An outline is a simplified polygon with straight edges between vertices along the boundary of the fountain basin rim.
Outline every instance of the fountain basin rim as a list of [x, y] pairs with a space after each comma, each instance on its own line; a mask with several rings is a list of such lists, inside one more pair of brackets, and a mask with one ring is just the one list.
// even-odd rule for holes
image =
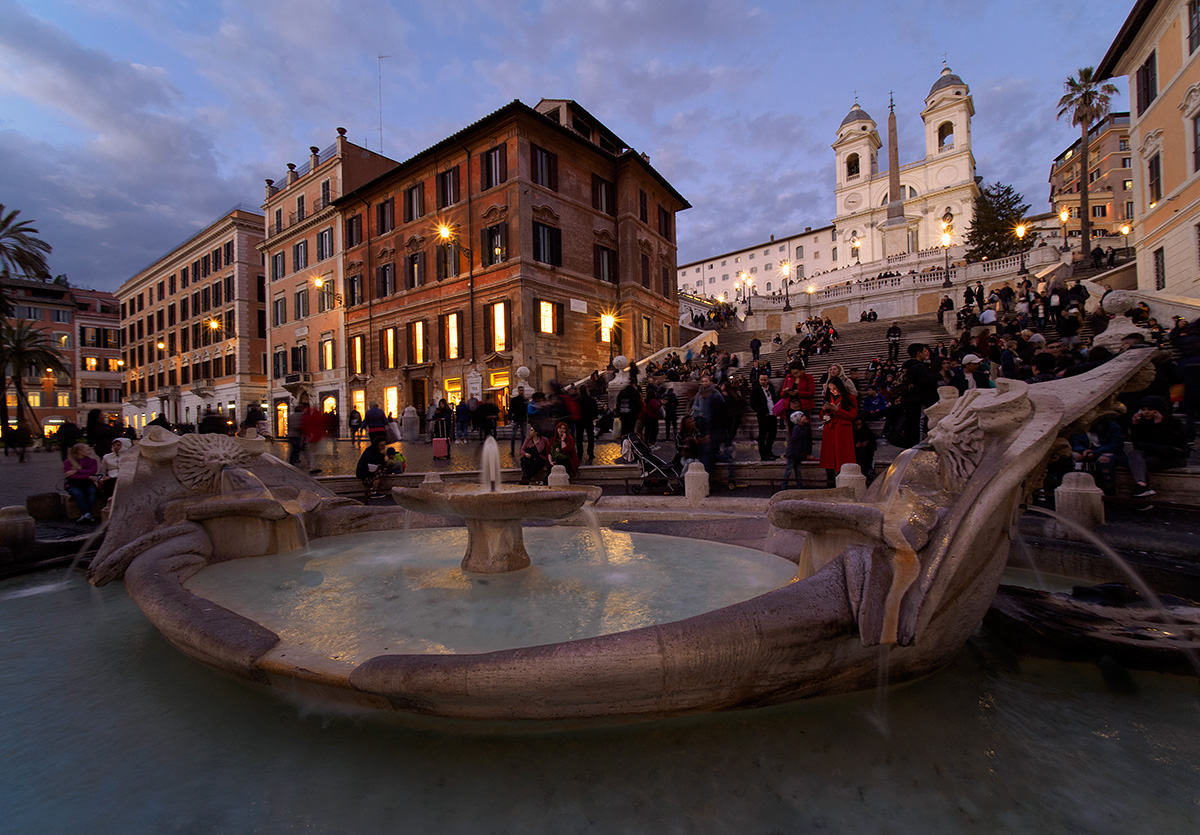
[[573, 485], [565, 487], [554, 487], [502, 485], [498, 491], [489, 491], [477, 485], [456, 483], [437, 483], [411, 487], [392, 487], [392, 496], [397, 505], [411, 511], [476, 519], [513, 520], [529, 518], [560, 519], [576, 512], [586, 504], [593, 505], [601, 497], [602, 489], [593, 485]]

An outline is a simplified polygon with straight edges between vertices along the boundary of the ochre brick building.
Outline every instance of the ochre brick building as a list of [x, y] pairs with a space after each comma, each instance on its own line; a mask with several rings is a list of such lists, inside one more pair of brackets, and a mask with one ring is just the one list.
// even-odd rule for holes
[[[432, 398], [493, 397], [503, 409], [522, 365], [530, 369], [528, 384], [545, 391], [551, 380], [574, 381], [608, 365], [611, 352], [637, 359], [678, 343], [678, 305], [675, 296], [675, 215], [690, 204], [641, 156], [573, 100], [543, 100], [534, 109], [516, 100], [333, 202], [344, 221], [344, 284], [350, 405], [362, 411], [373, 400], [395, 415], [411, 403], [422, 415]], [[601, 324], [605, 314], [617, 318], [612, 333]]]

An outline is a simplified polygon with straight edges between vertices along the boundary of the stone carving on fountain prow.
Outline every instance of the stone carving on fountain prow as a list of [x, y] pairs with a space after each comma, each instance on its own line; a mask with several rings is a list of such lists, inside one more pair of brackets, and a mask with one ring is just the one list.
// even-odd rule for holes
[[89, 568], [88, 579], [97, 586], [122, 577], [135, 559], [145, 554], [176, 556], [180, 566], [190, 566], [193, 573], [206, 563], [291, 550], [303, 546], [324, 516], [355, 503], [336, 497], [308, 476], [265, 452], [265, 441], [252, 434], [244, 439], [219, 435], [176, 435], [163, 427], [148, 427], [142, 441], [125, 455], [133, 461], [123, 462], [106, 541]]
[[1063, 453], [1065, 437], [1104, 412], [1119, 410], [1116, 394], [1143, 389], [1153, 376], [1150, 351], [1129, 351], [1085, 375], [1034, 385], [1000, 378], [995, 389], [973, 389], [960, 397], [955, 388], [942, 387], [939, 401], [925, 411], [931, 427], [926, 442], [898, 456], [896, 462], [857, 503], [846, 490], [786, 491], [774, 496], [767, 511], [773, 527], [807, 532], [800, 554], [782, 554], [798, 559], [800, 579], [828, 571], [841, 572], [862, 645], [918, 645], [924, 642], [962, 643], [981, 619], [997, 587], [1021, 507], [1040, 483], [1049, 460]]

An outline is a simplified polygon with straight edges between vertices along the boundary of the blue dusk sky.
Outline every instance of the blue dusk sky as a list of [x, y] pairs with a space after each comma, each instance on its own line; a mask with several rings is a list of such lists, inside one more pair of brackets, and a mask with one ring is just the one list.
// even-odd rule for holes
[[[976, 110], [972, 133], [979, 176], [1015, 185], [1035, 212], [1048, 210], [1048, 165], [1080, 132], [1055, 116], [1063, 81], [1080, 67], [1099, 64], [1133, 2], [1078, 4], [1013, 0], [786, 2], [742, 0], [252, 0], [0, 0], [0, 202], [33, 222], [54, 249], [49, 266], [79, 286], [111, 290], [239, 202], [261, 205], [264, 178], [281, 179], [287, 162], [305, 163], [310, 145], [326, 147], [344, 125], [352, 142], [380, 151], [380, 54], [382, 61], [382, 152], [400, 161], [516, 98], [534, 106], [540, 98], [574, 98], [639, 151], [694, 205], [677, 221], [680, 264], [829, 222], [834, 214], [832, 140], [855, 95], [885, 131], [889, 90], [896, 98], [902, 165], [924, 153], [919, 111], [945, 60], [971, 87]], [[1125, 80], [1121, 78], [1113, 110], [1128, 110]]]

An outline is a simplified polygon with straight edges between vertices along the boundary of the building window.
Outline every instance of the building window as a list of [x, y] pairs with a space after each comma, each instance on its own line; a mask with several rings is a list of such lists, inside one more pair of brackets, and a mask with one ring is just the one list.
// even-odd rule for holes
[[1150, 207], [1154, 207], [1162, 196], [1161, 167], [1161, 155], [1156, 153], [1150, 160], [1148, 164], [1148, 194], [1150, 202]]
[[393, 369], [397, 367], [397, 362], [396, 351], [397, 347], [396, 338], [396, 329], [392, 327], [382, 329], [380, 333], [379, 360], [379, 367], [382, 369]]
[[449, 405], [456, 406], [462, 399], [462, 378], [458, 377], [454, 378], [448, 378], [443, 381], [445, 396]]
[[356, 246], [362, 243], [362, 215], [358, 214], [345, 220], [345, 245], [348, 247]]
[[663, 324], [662, 329], [663, 345], [664, 347], [672, 345], [671, 336], [671, 328], [669, 324]]
[[463, 342], [463, 336], [462, 332], [463, 322], [462, 315], [456, 312], [442, 315], [439, 320], [441, 354], [443, 359], [448, 360], [462, 359], [461, 347]]
[[305, 195], [301, 194], [296, 197], [296, 220], [299, 221], [305, 219], [306, 215]]
[[329, 179], [325, 179], [321, 183], [320, 189], [321, 193], [320, 200], [320, 205], [316, 208], [322, 209], [329, 205], [331, 201], [331, 183]]
[[99, 367], [99, 359], [96, 357], [84, 357], [84, 368], [88, 371], [97, 371]]
[[1125, 214], [1124, 218], [1127, 220], [1130, 220], [1134, 218], [1134, 205], [1133, 201], [1126, 201], [1125, 206]]
[[1097, 170], [1093, 171], [1089, 174], [1089, 183], [1094, 183], [1100, 176], [1100, 172], [1097, 168]]
[[360, 335], [355, 335], [350, 340], [349, 353], [350, 369], [353, 374], [363, 374], [364, 370], [365, 352], [364, 347], [364, 336]]
[[593, 208], [601, 212], [614, 216], [616, 215], [616, 207], [615, 184], [593, 173], [592, 178], [592, 200]]
[[1127, 179], [1123, 181], [1123, 191], [1132, 191], [1132, 179]]
[[230, 302], [234, 301], [235, 294], [234, 291], [234, 275], [229, 275], [224, 278], [225, 298], [226, 302]]
[[282, 209], [278, 208], [274, 210], [274, 222], [272, 230], [272, 234], [277, 234], [283, 230], [282, 217]]
[[332, 227], [321, 230], [317, 233], [316, 246], [316, 255], [318, 262], [330, 258], [333, 254], [333, 236]]
[[455, 167], [436, 176], [437, 206], [440, 210], [458, 203], [460, 198], [459, 189], [459, 166]]
[[1200, 44], [1200, 0], [1189, 0], [1188, 4], [1189, 48], [1189, 53], [1195, 51]]
[[537, 302], [538, 320], [538, 329], [540, 334], [551, 334], [562, 335], [564, 331], [564, 325], [563, 321], [564, 307], [562, 303], [541, 300]]
[[481, 187], [484, 191], [507, 181], [507, 159], [504, 145], [487, 150], [482, 156], [481, 163]]
[[502, 223], [487, 227], [482, 231], [481, 252], [481, 266], [485, 267], [507, 261], [507, 223]]
[[356, 274], [348, 277], [345, 281], [347, 304], [352, 306], [360, 304], [365, 301], [363, 291], [363, 280], [361, 274]]
[[1142, 115], [1157, 96], [1156, 58], [1156, 54], [1153, 50], [1146, 60], [1136, 71], [1137, 113]]
[[651, 320], [650, 316], [643, 315], [641, 318], [641, 336], [643, 344], [650, 345], [652, 340]]
[[535, 221], [533, 227], [533, 257], [536, 261], [560, 267], [562, 263], [561, 242], [561, 230]]
[[667, 240], [672, 240], [671, 215], [668, 210], [660, 206], [658, 213], [658, 230], [660, 235]]
[[286, 324], [287, 320], [286, 315], [286, 299], [283, 297], [279, 297], [274, 300], [274, 313], [272, 323], [274, 328]]
[[435, 249], [435, 267], [436, 277], [438, 281], [459, 276], [460, 250], [457, 244], [448, 243], [446, 244], [436, 244]]
[[[219, 271], [222, 267], [222, 251], [220, 247], [218, 247], [211, 252], [213, 269], [214, 272]], [[160, 289], [160, 301], [162, 300], [161, 293], [161, 286]]]
[[[222, 283], [218, 281], [218, 282], [211, 286], [211, 296], [213, 307], [220, 306], [222, 303], [222, 291], [223, 287]], [[161, 328], [161, 322], [160, 324], [160, 330]]]
[[672, 283], [670, 277], [670, 271], [668, 266], [661, 266], [661, 290], [662, 294], [665, 298], [670, 299], [672, 295]]
[[1130, 143], [1129, 139], [1125, 138], [1119, 140], [1119, 151], [1126, 151], [1130, 150]]
[[405, 257], [405, 290], [411, 290], [424, 285], [423, 264], [423, 252], [415, 252]]
[[648, 223], [648, 197], [646, 192], [642, 190], [639, 190], [639, 218], [641, 222]]
[[1165, 253], [1163, 247], [1154, 251], [1153, 256], [1155, 283], [1155, 290], [1161, 290], [1165, 289], [1166, 283], [1165, 258]]
[[295, 373], [305, 373], [308, 371], [307, 352], [307, 346], [302, 344], [291, 348], [292, 364], [292, 371]]
[[650, 258], [648, 254], [642, 253], [640, 256], [640, 279], [642, 287], [649, 289], [650, 285]]
[[557, 155], [535, 145], [531, 145], [531, 178], [534, 183], [558, 191], [558, 170]]
[[305, 269], [308, 265], [308, 254], [307, 241], [302, 241], [297, 243], [293, 247], [293, 271]]
[[846, 160], [846, 179], [852, 179], [858, 177], [860, 173], [860, 156], [856, 153], [851, 153]]
[[321, 339], [320, 345], [319, 370], [324, 371], [332, 370], [336, 367], [335, 362], [336, 358], [335, 353], [334, 342], [332, 338]]
[[287, 374], [287, 353], [285, 348], [277, 347], [273, 353], [273, 357], [272, 374], [274, 379], [279, 379], [283, 377]]
[[803, 246], [797, 246], [795, 252], [795, 259], [804, 259], [804, 250]]
[[834, 262], [838, 262], [838, 250], [837, 246], [832, 248], [831, 260]]
[[[271, 275], [273, 281], [281, 278], [286, 274], [285, 255], [282, 251], [271, 256]], [[184, 287], [188, 286], [185, 282]]]
[[389, 198], [376, 205], [377, 223], [377, 233], [385, 233], [392, 230], [395, 224], [394, 215], [394, 198]]
[[502, 301], [485, 305], [484, 312], [485, 343], [488, 350], [494, 352], [498, 352], [511, 350], [511, 330], [509, 301]]
[[419, 183], [407, 189], [404, 193], [404, 222], [407, 223], [424, 216], [424, 183]]
[[297, 320], [303, 319], [309, 315], [309, 297], [308, 288], [297, 290], [294, 297], [294, 319]]
[[396, 289], [395, 285], [394, 262], [390, 262], [377, 267], [376, 271], [377, 281], [377, 285], [376, 298], [384, 298], [393, 294]]
[[427, 361], [425, 321], [415, 321], [408, 324], [409, 346], [409, 364], [420, 364]]
[[1099, 205], [1095, 205], [1091, 207], [1092, 211], [1092, 218], [1103, 218], [1107, 216], [1107, 206], [1103, 204]]
[[594, 247], [594, 276], [599, 280], [613, 283], [617, 283], [617, 253], [613, 249], [597, 244]]
[[204, 255], [198, 263], [200, 264], [200, 268], [199, 273], [202, 278], [207, 277], [211, 271], [211, 261], [209, 255]]

